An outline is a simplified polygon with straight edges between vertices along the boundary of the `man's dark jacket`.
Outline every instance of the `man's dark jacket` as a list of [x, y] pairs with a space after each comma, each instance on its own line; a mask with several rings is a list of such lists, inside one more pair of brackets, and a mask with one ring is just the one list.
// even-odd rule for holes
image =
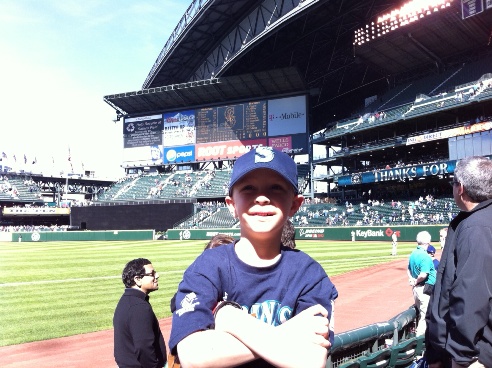
[[157, 319], [150, 304], [148, 295], [137, 289], [127, 288], [121, 298], [115, 310], [113, 321], [114, 331], [114, 355], [117, 365], [121, 368], [162, 368], [165, 364], [167, 359], [166, 348], [161, 330]]
[[426, 316], [427, 324], [426, 342], [427, 358], [429, 363], [454, 359], [457, 363], [467, 366], [477, 360], [487, 367], [492, 367], [492, 200], [488, 200], [479, 204], [471, 211], [462, 211], [451, 221], [437, 274], [437, 279]]

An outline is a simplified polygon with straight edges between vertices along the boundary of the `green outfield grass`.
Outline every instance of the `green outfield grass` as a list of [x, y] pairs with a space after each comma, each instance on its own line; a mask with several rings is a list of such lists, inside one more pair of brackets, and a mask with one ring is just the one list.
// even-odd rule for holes
[[[202, 251], [206, 241], [155, 241], [121, 242], [66, 242], [20, 243], [0, 242], [0, 346], [36, 341], [108, 329], [112, 328], [112, 320], [114, 309], [124, 289], [121, 279], [121, 273], [124, 266], [131, 259], [142, 257], [150, 259], [160, 275], [159, 283], [160, 289], [152, 294], [150, 299], [157, 318], [170, 317], [169, 302], [175, 291], [185, 269]], [[390, 255], [392, 242], [348, 242], [306, 241], [298, 240], [297, 247], [310, 255], [319, 262], [331, 276], [394, 260]], [[397, 258], [406, 258], [414, 247], [415, 243], [400, 243]]]

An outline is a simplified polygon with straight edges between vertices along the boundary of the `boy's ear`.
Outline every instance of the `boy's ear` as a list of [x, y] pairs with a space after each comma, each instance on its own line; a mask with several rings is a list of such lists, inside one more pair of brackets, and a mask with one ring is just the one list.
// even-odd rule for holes
[[230, 212], [233, 216], [235, 218], [237, 218], [238, 217], [236, 213], [234, 200], [230, 196], [226, 196], [225, 201], [228, 208]]
[[304, 200], [304, 199], [303, 195], [297, 194], [299, 195], [295, 195], [293, 200], [291, 208], [289, 212], [289, 217], [291, 217], [298, 211]]

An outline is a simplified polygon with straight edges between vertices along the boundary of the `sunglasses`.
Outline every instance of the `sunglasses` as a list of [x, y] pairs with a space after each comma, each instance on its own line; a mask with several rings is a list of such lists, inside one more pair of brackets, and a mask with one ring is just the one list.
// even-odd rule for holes
[[141, 274], [140, 277], [148, 276], [151, 277], [155, 278], [157, 274], [157, 273], [154, 269], [152, 272], [148, 273]]

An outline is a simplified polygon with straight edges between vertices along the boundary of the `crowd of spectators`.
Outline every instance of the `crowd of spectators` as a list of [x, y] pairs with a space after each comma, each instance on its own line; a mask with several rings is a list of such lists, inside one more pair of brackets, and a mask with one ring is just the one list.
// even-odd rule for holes
[[19, 199], [19, 193], [17, 187], [9, 181], [9, 177], [5, 176], [1, 178], [0, 185], [0, 193], [4, 193], [10, 196], [11, 199]]
[[0, 232], [34, 232], [39, 231], [37, 232], [58, 231], [67, 231], [69, 227], [68, 225], [57, 225], [55, 224], [50, 226], [42, 225], [37, 226], [33, 225], [19, 225], [13, 226], [15, 225], [5, 226], [0, 226]]
[[387, 203], [383, 199], [377, 200], [368, 199], [367, 201], [361, 201], [356, 204], [347, 201], [343, 204], [341, 203], [319, 206], [319, 204], [324, 204], [322, 200], [318, 201], [312, 200], [311, 203], [305, 203], [294, 217], [293, 221], [296, 226], [371, 226], [396, 224], [403, 225], [418, 225], [447, 224], [456, 216], [458, 209], [453, 207], [452, 199], [444, 199], [439, 202], [430, 193], [425, 196], [420, 196], [418, 199], [409, 201], [393, 200]]

